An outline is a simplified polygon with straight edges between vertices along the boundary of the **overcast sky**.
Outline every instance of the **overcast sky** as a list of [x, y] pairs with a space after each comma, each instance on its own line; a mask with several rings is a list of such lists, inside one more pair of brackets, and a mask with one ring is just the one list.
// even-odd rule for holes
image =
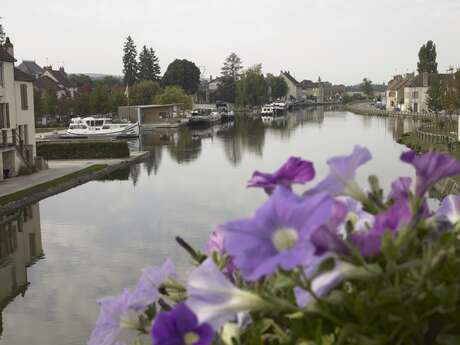
[[298, 80], [321, 78], [336, 83], [354, 84], [367, 77], [376, 82], [388, 81], [392, 74], [416, 70], [418, 48], [430, 38], [437, 44], [439, 69], [444, 72], [450, 65], [460, 66], [460, 0], [210, 0], [1, 0], [0, 15], [7, 33], [13, 40], [17, 60], [34, 59], [41, 65], [48, 63], [55, 67], [63, 63], [68, 72], [122, 74], [122, 46], [127, 35], [131, 35], [139, 49], [144, 44], [156, 50], [163, 71], [174, 58], [187, 58], [206, 70], [206, 75], [218, 76], [223, 60], [233, 50], [242, 58], [245, 66], [262, 63], [264, 72], [279, 73], [280, 69], [289, 70]]

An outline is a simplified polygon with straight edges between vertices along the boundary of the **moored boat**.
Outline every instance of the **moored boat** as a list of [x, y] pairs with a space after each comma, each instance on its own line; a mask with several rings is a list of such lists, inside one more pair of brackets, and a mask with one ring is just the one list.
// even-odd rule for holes
[[86, 118], [76, 117], [77, 118], [72, 118], [67, 131], [67, 135], [77, 137], [107, 137], [130, 136], [134, 137], [139, 136], [139, 123], [121, 122], [117, 123], [113, 122], [111, 118], [101, 117], [84, 117]]
[[217, 112], [212, 112], [209, 114], [202, 114], [198, 111], [194, 110], [196, 111], [193, 111], [189, 120], [188, 125], [192, 127], [203, 127], [210, 126], [212, 125], [220, 122], [222, 118], [221, 114]]

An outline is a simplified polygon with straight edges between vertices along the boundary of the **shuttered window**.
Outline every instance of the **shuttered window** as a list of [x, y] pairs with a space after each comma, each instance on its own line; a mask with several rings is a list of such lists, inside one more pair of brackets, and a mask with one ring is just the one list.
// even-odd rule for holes
[[4, 77], [3, 66], [3, 62], [0, 62], [0, 87], [3, 87], [4, 85]]
[[27, 90], [27, 86], [26, 84], [22, 84], [20, 85], [21, 101], [21, 109], [24, 110], [28, 110], [28, 103]]
[[9, 104], [5, 103], [0, 103], [0, 128], [8, 128], [10, 127], [9, 108]]

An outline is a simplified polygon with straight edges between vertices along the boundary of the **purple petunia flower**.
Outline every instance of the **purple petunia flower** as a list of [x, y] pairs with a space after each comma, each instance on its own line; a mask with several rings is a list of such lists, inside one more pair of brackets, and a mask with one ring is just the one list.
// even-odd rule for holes
[[[333, 289], [343, 281], [347, 274], [353, 270], [354, 266], [344, 262], [337, 262], [333, 270], [325, 272], [314, 278], [311, 284], [311, 288], [315, 295], [320, 298], [324, 297]], [[299, 287], [294, 288], [294, 292], [297, 304], [299, 307], [303, 308], [309, 305], [313, 301], [314, 297], [307, 291]]]
[[367, 148], [359, 146], [355, 146], [351, 155], [345, 156], [339, 156], [331, 158], [326, 162], [330, 166], [330, 171], [327, 177], [320, 182], [315, 188], [307, 192], [309, 195], [320, 192], [327, 192], [332, 196], [337, 196], [344, 192], [351, 192], [347, 189], [354, 189], [355, 185], [354, 179], [356, 174], [356, 170], [362, 165], [372, 159], [372, 156]]
[[207, 323], [199, 324], [197, 317], [187, 306], [185, 303], [179, 303], [171, 311], [159, 313], [156, 318], [152, 327], [151, 334], [154, 345], [207, 345], [212, 343], [214, 336], [214, 332], [211, 326]]
[[451, 224], [455, 224], [460, 221], [460, 196], [456, 195], [450, 195], [445, 197], [437, 211], [436, 211], [434, 216], [436, 219], [449, 221]]
[[391, 187], [391, 191], [389, 195], [389, 198], [393, 199], [396, 201], [405, 200], [409, 200], [410, 195], [411, 193], [410, 188], [412, 181], [413, 180], [409, 177], [400, 177], [392, 183]]
[[414, 166], [416, 173], [416, 196], [420, 198], [435, 184], [439, 181], [447, 177], [460, 174], [460, 163], [455, 158], [448, 154], [440, 153], [435, 151], [431, 151], [422, 155], [418, 155], [413, 151], [406, 151], [401, 156], [401, 160]]
[[386, 211], [375, 216], [375, 221], [373, 227], [368, 231], [357, 232], [352, 235], [352, 241], [359, 249], [363, 256], [373, 256], [380, 253], [382, 239], [386, 230], [393, 232], [400, 230], [403, 225], [408, 224], [412, 218], [412, 214], [408, 201], [402, 200], [397, 202]]
[[[225, 230], [223, 225], [218, 225], [215, 229], [210, 235], [208, 239], [206, 251], [208, 255], [212, 255], [213, 252], [217, 252], [222, 255], [226, 254], [225, 253], [224, 244], [224, 230]], [[223, 272], [229, 279], [233, 280], [233, 274], [236, 269], [231, 258], [227, 258], [227, 260]]]
[[129, 302], [131, 308], [137, 311], [141, 311], [154, 302], [159, 298], [158, 287], [170, 278], [176, 278], [176, 273], [173, 261], [169, 258], [167, 258], [161, 267], [147, 267], [142, 270], [142, 274], [134, 290], [130, 295]]
[[187, 304], [192, 311], [196, 314], [200, 323], [209, 323], [217, 330], [227, 322], [236, 318], [238, 313], [258, 309], [264, 306], [265, 302], [258, 296], [248, 292], [239, 289], [232, 284], [217, 267], [211, 258], [208, 258], [190, 274], [187, 284]]
[[292, 183], [303, 184], [313, 179], [315, 175], [315, 171], [312, 163], [297, 157], [290, 157], [286, 163], [282, 166], [273, 174], [267, 173], [263, 173], [258, 171], [254, 172], [252, 177], [248, 183], [248, 187], [263, 187], [269, 194], [273, 191], [277, 185], [280, 185], [290, 189]]
[[308, 237], [311, 233], [329, 220], [332, 215], [334, 200], [325, 193], [319, 193], [302, 199], [284, 187], [278, 187], [266, 203], [257, 210], [254, 218], [230, 222], [225, 225], [224, 248], [233, 259], [234, 264], [240, 271], [244, 279], [254, 281], [262, 277], [273, 274], [280, 267], [288, 270], [307, 261], [314, 253], [310, 250], [306, 250], [309, 244]]
[[102, 298], [97, 302], [100, 306], [100, 313], [87, 345], [112, 345], [119, 344], [119, 338], [123, 328], [136, 328], [138, 320], [137, 318], [137, 314], [130, 308], [129, 301], [130, 294], [128, 289], [125, 289], [121, 295]]

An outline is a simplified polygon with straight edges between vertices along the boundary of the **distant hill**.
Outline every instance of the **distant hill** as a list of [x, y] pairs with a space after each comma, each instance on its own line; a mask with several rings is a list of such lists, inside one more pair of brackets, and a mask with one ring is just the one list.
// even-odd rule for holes
[[[372, 84], [372, 87], [374, 91], [378, 92], [382, 92], [386, 91], [387, 87], [387, 85], [385, 84]], [[357, 92], [361, 91], [361, 84], [357, 84], [357, 85], [346, 86], [346, 91], [349, 92]]]
[[98, 73], [73, 73], [76, 74], [83, 74], [89, 76], [91, 79], [96, 80], [101, 80], [105, 78], [106, 77], [111, 77], [119, 79], [121, 79], [124, 77], [117, 75], [102, 74]]

